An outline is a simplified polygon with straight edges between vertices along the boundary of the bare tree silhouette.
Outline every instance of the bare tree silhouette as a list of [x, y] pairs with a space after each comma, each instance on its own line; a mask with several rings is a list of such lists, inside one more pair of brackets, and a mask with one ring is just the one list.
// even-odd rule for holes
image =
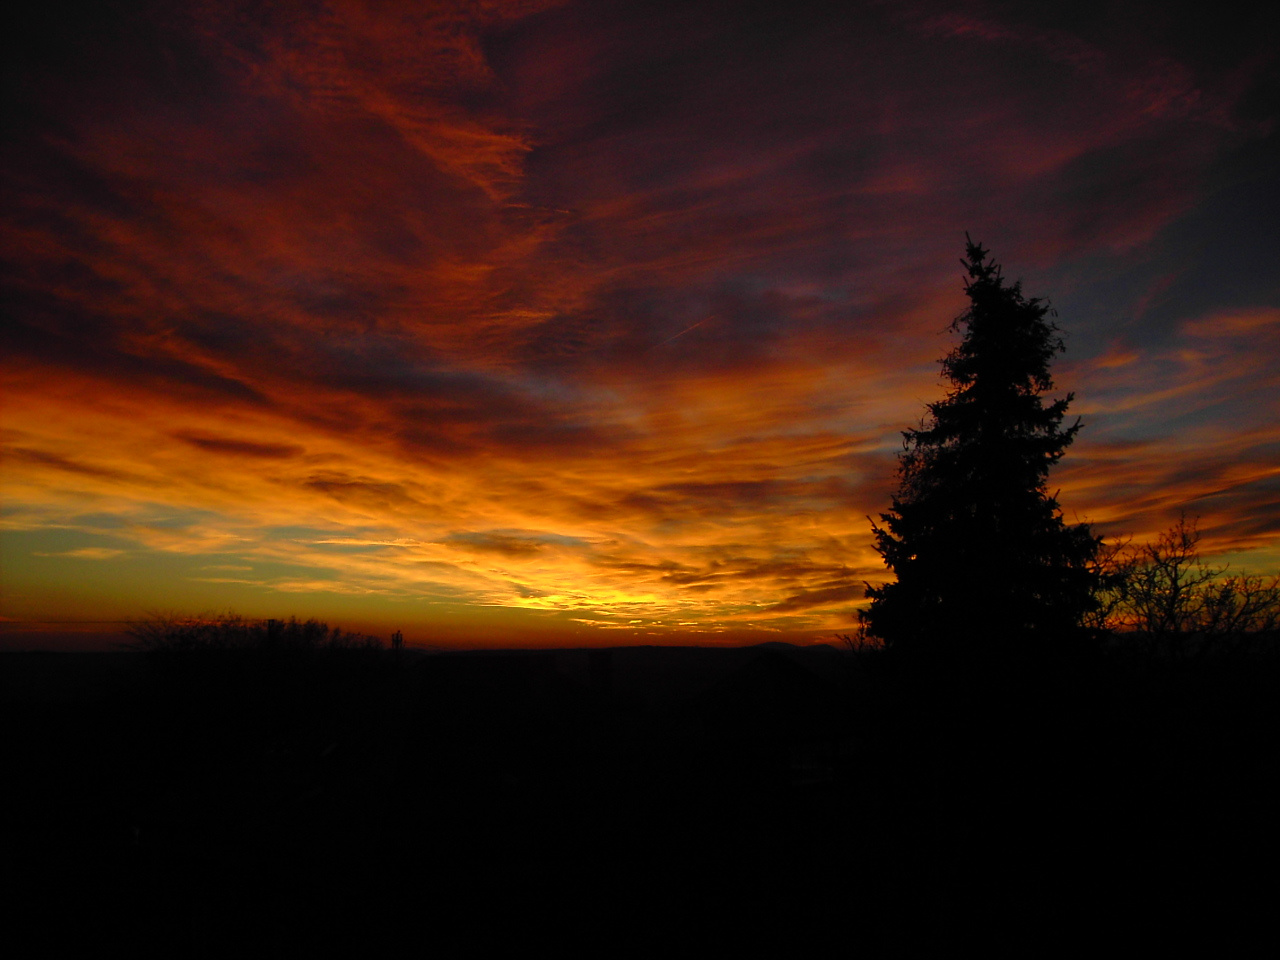
[[1177, 659], [1239, 651], [1255, 639], [1274, 633], [1280, 626], [1280, 575], [1228, 574], [1229, 565], [1209, 565], [1199, 555], [1200, 534], [1196, 519], [1182, 515], [1170, 528], [1159, 535], [1155, 541], [1136, 547], [1127, 542], [1106, 546], [1100, 558], [1099, 604], [1092, 616], [1099, 628], [1132, 636], [1150, 654]]

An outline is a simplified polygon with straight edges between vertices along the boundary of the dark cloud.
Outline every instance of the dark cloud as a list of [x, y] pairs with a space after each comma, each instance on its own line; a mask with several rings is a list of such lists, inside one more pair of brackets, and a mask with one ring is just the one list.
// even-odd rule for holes
[[259, 459], [284, 459], [296, 457], [303, 453], [304, 449], [300, 446], [280, 443], [265, 443], [233, 438], [187, 432], [174, 433], [176, 438], [208, 452]]
[[34, 450], [17, 447], [10, 447], [5, 449], [5, 456], [17, 460], [49, 467], [59, 471], [103, 479], [138, 482], [139, 478], [125, 471], [89, 464], [45, 451]]
[[302, 484], [306, 488], [326, 495], [338, 501], [381, 510], [422, 510], [427, 506], [408, 492], [402, 484], [381, 482], [374, 479], [338, 473], [309, 476]]
[[777, 613], [792, 612], [839, 603], [848, 603], [862, 600], [866, 590], [863, 583], [827, 587], [822, 589], [798, 592], [767, 608], [767, 613]]
[[464, 533], [455, 535], [444, 541], [449, 545], [464, 549], [513, 557], [529, 557], [541, 552], [546, 545], [538, 540], [502, 534], [488, 533]]
[[[783, 586], [802, 582], [819, 586], [837, 585], [848, 579], [849, 571], [843, 566], [788, 559], [761, 560], [748, 557], [738, 557], [713, 561], [698, 571], [685, 567], [665, 573], [662, 577], [663, 581], [684, 586], [702, 585], [730, 581], [769, 580], [773, 586]], [[837, 579], [832, 584], [822, 580], [833, 576]]]
[[105, 317], [77, 304], [62, 303], [47, 297], [25, 296], [24, 292], [12, 291], [8, 304], [11, 320], [0, 334], [7, 354], [26, 365], [26, 370], [41, 369], [71, 373], [101, 381], [109, 389], [146, 390], [185, 397], [195, 401], [215, 399], [228, 404], [270, 405], [265, 394], [247, 381], [249, 377], [229, 376], [201, 363], [157, 349], [148, 349], [146, 344], [130, 345], [121, 341], [119, 329]]

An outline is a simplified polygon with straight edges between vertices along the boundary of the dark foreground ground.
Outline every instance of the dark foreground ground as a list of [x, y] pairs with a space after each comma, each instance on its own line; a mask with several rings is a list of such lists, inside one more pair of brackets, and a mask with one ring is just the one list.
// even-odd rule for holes
[[1146, 950], [1158, 944], [1251, 955], [1275, 943], [1280, 667], [1273, 657], [1179, 666], [1114, 656], [1067, 668], [917, 670], [831, 649], [776, 646], [741, 649], [661, 649], [439, 655], [344, 653], [307, 657], [208, 655], [161, 662], [138, 654], [1, 654], [4, 905], [40, 946], [28, 956], [115, 945], [136, 954], [195, 955], [432, 952], [442, 956], [537, 947], [610, 956], [745, 946], [756, 952], [946, 953], [968, 944], [989, 952], [1040, 955], [1053, 948]]

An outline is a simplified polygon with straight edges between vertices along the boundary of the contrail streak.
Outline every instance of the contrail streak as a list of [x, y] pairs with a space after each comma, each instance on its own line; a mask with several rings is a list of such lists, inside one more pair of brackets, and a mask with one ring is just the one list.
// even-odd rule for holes
[[707, 317], [688, 327], [656, 345], [653, 349], [664, 345], [702, 325], [714, 317]]

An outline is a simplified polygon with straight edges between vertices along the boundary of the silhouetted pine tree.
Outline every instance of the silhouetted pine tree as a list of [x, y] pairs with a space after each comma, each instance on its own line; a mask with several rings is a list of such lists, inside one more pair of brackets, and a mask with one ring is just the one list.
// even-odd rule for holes
[[862, 616], [869, 632], [891, 646], [927, 649], [957, 641], [995, 647], [1036, 637], [1065, 639], [1075, 633], [1093, 602], [1091, 564], [1100, 543], [1085, 525], [1064, 525], [1056, 499], [1046, 492], [1047, 475], [1080, 429], [1079, 421], [1064, 430], [1062, 420], [1073, 395], [1046, 404], [1040, 395], [1052, 388], [1049, 360], [1065, 348], [1047, 303], [1023, 297], [1020, 281], [1008, 286], [986, 250], [966, 236], [969, 309], [953, 321], [951, 331], [963, 332], [963, 340], [940, 362], [951, 388], [945, 400], [928, 405], [930, 415], [918, 429], [904, 431], [904, 450], [899, 459], [899, 488], [880, 526], [873, 524], [877, 549], [897, 580], [866, 589], [872, 602]]

